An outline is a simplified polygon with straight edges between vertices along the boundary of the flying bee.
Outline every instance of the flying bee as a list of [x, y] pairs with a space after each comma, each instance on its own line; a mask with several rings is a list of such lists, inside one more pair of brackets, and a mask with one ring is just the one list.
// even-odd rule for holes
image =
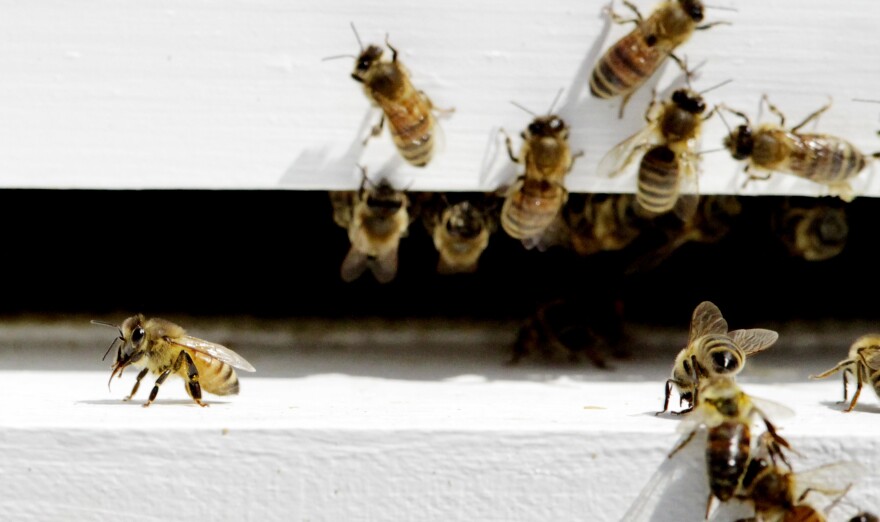
[[620, 112], [622, 118], [625, 105], [636, 90], [651, 77], [669, 55], [687, 72], [683, 61], [672, 53], [677, 47], [687, 41], [695, 30], [703, 30], [726, 22], [717, 22], [701, 25], [704, 6], [700, 0], [666, 0], [645, 19], [634, 5], [626, 0], [622, 3], [635, 14], [635, 19], [625, 19], [609, 9], [609, 14], [615, 23], [622, 24], [631, 22], [636, 24], [635, 29], [612, 45], [599, 60], [593, 69], [590, 80], [590, 89], [593, 96], [604, 99], [623, 95]]
[[642, 221], [636, 213], [634, 196], [630, 194], [584, 194], [570, 200], [564, 210], [564, 218], [570, 229], [572, 246], [578, 254], [585, 256], [599, 252], [621, 250], [634, 241], [642, 232]]
[[[850, 183], [867, 165], [870, 158], [880, 157], [880, 151], [869, 156], [862, 153], [855, 146], [841, 138], [824, 134], [800, 133], [800, 129], [830, 108], [830, 103], [809, 115], [800, 123], [790, 129], [785, 130], [785, 117], [764, 95], [761, 101], [767, 104], [770, 111], [780, 119], [779, 124], [766, 123], [754, 128], [744, 113], [725, 108], [746, 122], [730, 132], [723, 142], [735, 160], [747, 160], [746, 171], [748, 178], [746, 183], [752, 180], [768, 180], [774, 171], [790, 174], [828, 187], [829, 193], [846, 201], [854, 199], [855, 193]], [[752, 169], [767, 172], [763, 177], [752, 173]]]
[[822, 261], [840, 254], [846, 245], [849, 231], [846, 209], [839, 205], [830, 205], [816, 201], [805, 204], [797, 204], [788, 198], [773, 220], [774, 229], [791, 255], [810, 261]]
[[339, 225], [347, 229], [351, 247], [341, 266], [341, 278], [347, 282], [353, 281], [362, 275], [365, 269], [369, 268], [379, 283], [389, 283], [396, 275], [398, 264], [398, 251], [400, 238], [405, 236], [409, 225], [408, 200], [405, 192], [394, 189], [388, 180], [383, 178], [376, 184], [367, 189], [368, 180], [364, 171], [362, 183], [352, 205], [345, 210], [346, 193], [335, 195], [331, 191], [331, 199], [334, 203], [334, 218]]
[[356, 58], [354, 71], [351, 75], [354, 80], [363, 84], [364, 91], [370, 102], [382, 110], [382, 117], [365, 140], [364, 145], [371, 138], [380, 134], [387, 118], [393, 141], [402, 157], [413, 166], [424, 167], [429, 163], [435, 150], [436, 124], [431, 100], [424, 93], [414, 87], [404, 66], [398, 59], [398, 52], [389, 42], [387, 36], [385, 43], [391, 53], [391, 61], [383, 60], [384, 51], [380, 46], [370, 45], [365, 49], [353, 24], [352, 27], [361, 50], [360, 55]]
[[728, 83], [724, 82], [700, 93], [687, 89], [677, 89], [668, 101], [659, 104], [653, 99], [645, 114], [648, 124], [638, 132], [617, 145], [603, 157], [598, 168], [599, 175], [613, 177], [620, 174], [637, 159], [641, 158], [638, 170], [636, 197], [640, 213], [649, 218], [674, 210], [683, 220], [692, 215], [696, 208], [698, 188], [699, 158], [696, 148], [703, 122], [714, 114], [714, 110], [705, 115], [706, 105], [701, 94]]
[[131, 365], [142, 369], [138, 375], [132, 391], [124, 400], [131, 400], [138, 390], [141, 380], [150, 372], [159, 375], [144, 407], [148, 406], [155, 400], [160, 387], [170, 374], [175, 374], [185, 379], [187, 393], [199, 406], [209, 406], [202, 401], [202, 390], [217, 395], [235, 395], [239, 393], [239, 381], [234, 368], [250, 372], [255, 371], [254, 367], [238, 354], [226, 347], [187, 335], [183, 328], [171, 322], [159, 318], [146, 319], [142, 314], [127, 318], [120, 326], [95, 321], [91, 323], [119, 328], [119, 335], [105, 352], [104, 359], [115, 346], [117, 353], [108, 385], [117, 374], [121, 377], [125, 368]]
[[[568, 193], [563, 184], [564, 178], [582, 152], [572, 154], [568, 142], [569, 130], [563, 119], [551, 113], [561, 94], [561, 89], [546, 116], [536, 116], [522, 133], [523, 143], [518, 156], [514, 155], [511, 139], [504, 132], [507, 151], [511, 161], [524, 165], [524, 172], [507, 191], [501, 213], [501, 223], [504, 230], [513, 238], [522, 240], [527, 249], [539, 245], [543, 234], [556, 219], [567, 199]], [[534, 115], [527, 108], [517, 106]]]
[[695, 307], [691, 322], [688, 343], [677, 355], [673, 368], [671, 378], [666, 381], [664, 405], [662, 413], [667, 411], [673, 385], [677, 389], [681, 402], [687, 402], [690, 406], [678, 413], [689, 412], [699, 401], [697, 394], [700, 388], [700, 381], [705, 378], [723, 376], [732, 378], [741, 371], [747, 358], [772, 346], [778, 340], [778, 335], [775, 331], [763, 329], [745, 329], [728, 331], [728, 325], [717, 306], [707, 300]]
[[830, 510], [847, 492], [851, 487], [851, 481], [863, 472], [862, 468], [854, 462], [841, 462], [830, 464], [802, 472], [794, 473], [787, 464], [782, 464], [774, 454], [780, 451], [775, 442], [766, 442], [767, 437], [761, 437], [757, 446], [742, 478], [737, 498], [749, 502], [754, 506], [755, 518], [738, 521], [745, 522], [758, 520], [765, 521], [796, 522], [826, 522], [827, 513], [807, 501], [809, 497], [822, 496], [833, 500], [826, 510]]
[[864, 381], [869, 382], [876, 393], [880, 396], [880, 334], [868, 334], [857, 339], [851, 346], [848, 359], [842, 361], [834, 367], [820, 374], [810, 377], [816, 379], [825, 378], [837, 372], [842, 371], [843, 387], [844, 393], [843, 402], [848, 401], [848, 383], [847, 374], [855, 374], [857, 382], [857, 388], [850, 404], [844, 411], [849, 412], [853, 410], [857, 403]]
[[[734, 497], [741, 479], [745, 472], [751, 455], [751, 426], [756, 417], [763, 421], [767, 435], [777, 447], [790, 448], [788, 442], [776, 433], [776, 429], [763, 410], [764, 406], [759, 408], [755, 400], [746, 394], [730, 376], [714, 376], [701, 380], [698, 403], [692, 414], [684, 420], [678, 430], [688, 435], [669, 453], [670, 459], [691, 441], [701, 427], [706, 427], [708, 436], [705, 455], [709, 477], [710, 494], [707, 502], [706, 519], [710, 513], [713, 499], [717, 498], [723, 502]], [[774, 403], [767, 403], [787, 412], [785, 408]]]
[[432, 215], [423, 215], [439, 255], [437, 272], [442, 274], [463, 273], [471, 273], [477, 270], [479, 258], [488, 245], [489, 239], [496, 226], [496, 221], [487, 208], [469, 200], [465, 200], [452, 204], [448, 204], [439, 212]]

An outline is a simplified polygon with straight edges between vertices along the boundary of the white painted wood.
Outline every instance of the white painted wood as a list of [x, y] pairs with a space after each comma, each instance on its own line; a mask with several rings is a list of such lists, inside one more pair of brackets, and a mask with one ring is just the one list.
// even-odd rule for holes
[[[354, 324], [186, 321], [192, 334], [226, 343], [255, 364], [258, 373], [242, 375], [242, 395], [229, 398], [208, 397], [210, 408], [197, 408], [185, 395], [181, 379], [168, 379], [150, 409], [120, 401], [134, 382], [130, 371], [108, 391], [109, 365], [99, 359], [113, 332], [86, 324], [86, 320], [45, 323], [22, 321], [0, 323], [0, 512], [6, 520], [378, 520], [471, 521], [619, 520], [650, 483], [665, 495], [646, 497], [661, 504], [652, 520], [700, 521], [704, 507], [706, 486], [697, 442], [674, 463], [680, 479], [653, 483], [677, 437], [677, 418], [653, 416], [662, 401], [663, 380], [686, 331], [634, 330], [635, 360], [614, 362], [614, 370], [534, 364], [511, 367], [503, 365], [514, 332], [511, 324], [471, 326], [461, 323], [412, 323], [403, 328], [384, 322]], [[793, 408], [796, 416], [777, 420], [782, 432], [803, 455], [795, 464], [801, 470], [840, 460], [859, 460], [868, 470], [832, 516], [832, 522], [880, 504], [880, 452], [877, 397], [867, 389], [856, 412], [844, 415], [833, 402], [840, 397], [840, 380], [809, 382], [805, 378], [842, 358], [852, 333], [863, 333], [870, 325], [826, 325], [781, 327], [781, 344], [753, 359], [740, 380], [748, 392]]]
[[[383, 1], [188, 0], [140, 2], [131, 0], [38, 0], [26, 2], [0, 0], [0, 71], [0, 187], [78, 188], [337, 189], [357, 186], [359, 163], [414, 190], [492, 190], [511, 181], [517, 171], [503, 155], [496, 132], [501, 125], [515, 135], [528, 123], [529, 116], [508, 103], [510, 99], [543, 112], [560, 87], [567, 89], [558, 111], [572, 126], [572, 146], [586, 153], [565, 182], [572, 191], [634, 191], [633, 175], [612, 180], [598, 178], [594, 168], [606, 151], [639, 128], [650, 93], [647, 88], [634, 97], [623, 120], [616, 119], [617, 103], [590, 98], [586, 80], [598, 54], [629, 29], [609, 24], [601, 2], [462, 1]], [[852, 98], [877, 98], [880, 12], [871, 0], [834, 3], [823, 0], [779, 0], [768, 2], [715, 2], [736, 12], [707, 8], [707, 20], [729, 20], [732, 24], [696, 34], [680, 51], [693, 64], [703, 64], [695, 87], [704, 88], [732, 78], [735, 82], [708, 95], [710, 103], [723, 102], [757, 117], [760, 95], [766, 92], [794, 123], [833, 97], [834, 105], [815, 127], [819, 131], [844, 136], [866, 152], [880, 149], [877, 131], [880, 106], [855, 103]], [[400, 164], [386, 132], [363, 152], [358, 144], [377, 117], [350, 76], [352, 60], [321, 62], [321, 57], [358, 51], [348, 21], [355, 21], [365, 42], [380, 42], [388, 31], [417, 87], [426, 91], [438, 107], [455, 107], [455, 114], [442, 122], [446, 146], [427, 169], [416, 169]], [[782, 174], [740, 190], [744, 176], [725, 151], [705, 155], [702, 193], [787, 194], [821, 195], [817, 186]], [[716, 118], [706, 130], [703, 149], [718, 148], [725, 127]], [[667, 65], [655, 81], [661, 92], [680, 79], [678, 68]], [[880, 181], [875, 176], [862, 193], [880, 195]], [[652, 3], [639, 1], [638, 6], [647, 14]]]

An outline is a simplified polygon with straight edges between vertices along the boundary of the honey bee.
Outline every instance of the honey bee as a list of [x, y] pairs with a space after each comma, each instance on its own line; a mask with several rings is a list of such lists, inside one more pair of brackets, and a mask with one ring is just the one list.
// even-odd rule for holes
[[849, 522], [876, 522], [880, 521], [877, 516], [871, 513], [867, 512], [863, 512], [858, 514], [851, 518]]
[[636, 215], [634, 195], [630, 194], [585, 194], [569, 201], [564, 210], [564, 218], [570, 230], [572, 248], [579, 254], [584, 256], [603, 251], [621, 250], [634, 241], [642, 233], [642, 220]]
[[[670, 459], [693, 439], [700, 427], [706, 427], [708, 436], [705, 455], [709, 476], [710, 495], [707, 502], [706, 519], [710, 513], [713, 499], [717, 498], [723, 502], [734, 498], [751, 456], [751, 425], [756, 418], [763, 420], [767, 434], [778, 447], [790, 448], [788, 442], [779, 435], [761, 407], [736, 384], [731, 376], [713, 376], [701, 381], [698, 402], [692, 414], [683, 421], [678, 430], [688, 435], [669, 454]], [[785, 409], [780, 404], [778, 408]]]
[[828, 509], [834, 506], [847, 492], [853, 484], [838, 484], [843, 480], [851, 480], [863, 470], [855, 462], [839, 462], [797, 473], [792, 472], [790, 467], [779, 462], [771, 452], [779, 452], [778, 448], [768, 450], [763, 436], [741, 479], [740, 491], [736, 495], [739, 499], [753, 503], [756, 517], [738, 522], [760, 521], [799, 522], [826, 522], [826, 513], [806, 501], [808, 497], [823, 496], [834, 500]]
[[[776, 171], [793, 175], [828, 187], [829, 193], [846, 201], [854, 199], [855, 193], [850, 183], [867, 165], [870, 157], [880, 157], [880, 151], [867, 156], [850, 143], [840, 138], [824, 134], [800, 133], [800, 129], [830, 108], [830, 103], [809, 115], [800, 123], [789, 130], [785, 130], [785, 119], [781, 112], [769, 102], [766, 95], [761, 99], [780, 120], [778, 125], [770, 123], [763, 124], [753, 129], [748, 117], [742, 112], [726, 109], [746, 121], [730, 132], [723, 143], [735, 160], [747, 160], [746, 171], [748, 178], [746, 183], [752, 180], [767, 180]], [[766, 176], [755, 176], [751, 169], [766, 171]]]
[[695, 30], [703, 30], [726, 22], [717, 22], [701, 25], [704, 6], [700, 0], [667, 0], [656, 8], [646, 20], [634, 5], [626, 0], [622, 3], [635, 14], [635, 19], [625, 19], [609, 9], [609, 14], [615, 23], [622, 24], [631, 22], [636, 24], [635, 29], [612, 45], [598, 61], [591, 74], [590, 89], [593, 96], [604, 99], [623, 95], [620, 112], [622, 118], [625, 105], [636, 90], [653, 75], [667, 56], [671, 57], [687, 72], [683, 61], [672, 53], [677, 47], [687, 41]]
[[[409, 224], [408, 199], [404, 191], [395, 190], [387, 179], [381, 179], [378, 184], [366, 189], [367, 179], [366, 171], [360, 188], [355, 197], [345, 194], [335, 194], [331, 192], [331, 199], [334, 203], [334, 218], [339, 225], [347, 229], [351, 247], [341, 266], [341, 278], [347, 282], [355, 281], [369, 267], [378, 282], [389, 283], [396, 275], [398, 264], [398, 251], [400, 239], [406, 235]], [[347, 199], [354, 201], [346, 210], [345, 203]]]
[[677, 389], [681, 402], [689, 402], [689, 407], [677, 413], [684, 413], [692, 410], [699, 401], [697, 395], [700, 388], [700, 381], [705, 378], [723, 376], [732, 378], [741, 371], [747, 358], [772, 346], [778, 340], [778, 334], [772, 330], [760, 329], [745, 329], [728, 331], [728, 325], [717, 306], [706, 300], [695, 308], [691, 321], [688, 345], [678, 353], [674, 364], [671, 378], [667, 380], [665, 387], [664, 409], [657, 414], [667, 412], [673, 385]]
[[789, 198], [774, 219], [774, 229], [791, 255], [810, 261], [822, 261], [840, 254], [846, 245], [849, 231], [846, 211], [844, 207], [815, 202], [807, 204], [796, 204]]
[[138, 390], [141, 380], [150, 372], [159, 375], [144, 407], [148, 407], [155, 399], [160, 387], [170, 374], [176, 374], [186, 380], [186, 391], [196, 404], [204, 407], [209, 405], [202, 401], [202, 390], [217, 395], [235, 395], [239, 393], [239, 381], [234, 368], [254, 373], [254, 367], [238, 354], [226, 347], [187, 335], [183, 328], [171, 322], [159, 318], [146, 319], [142, 314], [127, 318], [120, 326], [96, 321], [91, 323], [119, 328], [119, 336], [110, 345], [104, 357], [116, 346], [117, 353], [108, 385], [117, 374], [121, 377], [125, 368], [131, 365], [142, 369], [138, 375], [132, 391], [124, 400], [131, 400]]
[[849, 412], [853, 410], [857, 403], [864, 382], [868, 381], [880, 397], [880, 334], [867, 334], [857, 339], [851, 346], [848, 359], [841, 361], [838, 365], [820, 374], [811, 376], [814, 380], [825, 378], [837, 372], [842, 371], [843, 387], [844, 393], [843, 402], [848, 401], [848, 383], [847, 374], [855, 374], [857, 382], [857, 388], [850, 404], [844, 411]]
[[551, 112], [562, 91], [560, 91], [547, 116], [536, 116], [521, 135], [523, 140], [519, 156], [514, 155], [511, 139], [504, 132], [507, 151], [511, 161], [524, 165], [524, 172], [507, 192], [501, 213], [501, 223], [504, 230], [513, 238], [522, 240], [528, 249], [539, 243], [542, 234], [555, 219], [566, 202], [568, 194], [563, 184], [564, 178], [582, 152], [572, 154], [568, 143], [569, 129], [563, 120]]
[[368, 99], [382, 110], [382, 117], [365, 141], [380, 134], [387, 118], [393, 141], [402, 157], [413, 166], [424, 167], [429, 163], [435, 150], [436, 124], [433, 104], [426, 94], [414, 87], [404, 66], [398, 59], [398, 52], [389, 42], [387, 36], [385, 43], [392, 54], [390, 62], [382, 59], [384, 52], [380, 46], [369, 45], [365, 50], [353, 24], [351, 24], [362, 52], [356, 59], [354, 71], [351, 76], [354, 80], [363, 84], [364, 91]]
[[[669, 101], [659, 104], [654, 100], [649, 106], [645, 116], [648, 123], [643, 129], [614, 147], [601, 161], [598, 168], [599, 175], [613, 177], [619, 175], [636, 159], [641, 157], [638, 173], [636, 198], [640, 213], [646, 217], [652, 217], [674, 210], [683, 218], [689, 217], [696, 210], [699, 158], [696, 148], [697, 140], [701, 134], [702, 123], [713, 115], [714, 110], [703, 117], [706, 107], [702, 94], [688, 89], [677, 89]], [[719, 87], [722, 83], [703, 92]]]
[[463, 273], [471, 273], [477, 270], [479, 258], [488, 245], [489, 239], [496, 226], [495, 221], [486, 208], [468, 200], [464, 200], [454, 204], [449, 204], [436, 216], [427, 217], [427, 225], [439, 254], [437, 272], [442, 274]]

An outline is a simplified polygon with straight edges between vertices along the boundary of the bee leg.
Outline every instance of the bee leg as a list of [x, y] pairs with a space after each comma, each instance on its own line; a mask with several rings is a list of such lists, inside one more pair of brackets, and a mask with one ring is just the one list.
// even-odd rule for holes
[[861, 366], [859, 366], [856, 371], [857, 383], [857, 387], [849, 407], [844, 410], [844, 412], [849, 412], [853, 410], [856, 404], [862, 389], [863, 381], [862, 373], [863, 371]]
[[614, 12], [613, 7], [613, 2], [605, 8], [606, 11], [614, 23], [620, 24], [633, 23], [640, 24], [643, 22], [643, 18], [640, 12], [636, 6], [628, 1], [624, 0], [623, 5], [630, 9], [634, 13], [635, 17], [634, 19], [626, 19]]
[[646, 110], [645, 115], [645, 119], [648, 124], [652, 124], [653, 122], [652, 114], [657, 104], [657, 96], [656, 87], [652, 89], [652, 97], [650, 102]]
[[670, 58], [674, 60], [681, 69], [685, 76], [685, 79], [689, 87], [691, 82], [695, 75], [695, 71], [691, 71], [688, 67], [686, 58], [682, 59], [673, 53], [669, 53]]
[[695, 27], [695, 30], [700, 30], [700, 31], [709, 29], [715, 26], [722, 25], [732, 25], [732, 23], [731, 22], [723, 21], [718, 21], [706, 24], [705, 24], [698, 26]]
[[663, 407], [661, 411], [655, 413], [655, 415], [660, 415], [668, 411], [669, 402], [671, 395], [673, 381], [670, 379], [668, 379], [665, 384], [665, 395]]
[[842, 372], [843, 390], [843, 399], [840, 403], [846, 403], [848, 398], [847, 396], [848, 394], [848, 384], [847, 373], [851, 370], [847, 369]]
[[[185, 360], [187, 367], [187, 392], [191, 397], [199, 406], [206, 407], [209, 405], [202, 402], [201, 397], [202, 397], [198, 370], [189, 354], [184, 351], [183, 350], [178, 358], [178, 362], [182, 359]], [[178, 363], [174, 366], [180, 366]]]
[[392, 62], [396, 62], [397, 60], [398, 53], [397, 49], [392, 46], [389, 41], [389, 35], [386, 33], [385, 43], [388, 48], [392, 51]]
[[150, 369], [144, 368], [137, 376], [136, 381], [130, 394], [122, 400], [124, 401], [128, 401], [132, 399], [138, 390], [142, 379], [143, 379]]
[[585, 151], [581, 150], [571, 155], [571, 161], [568, 168], [567, 172], [571, 172], [574, 166], [576, 160], [584, 156], [585, 156]]
[[705, 519], [707, 520], [709, 519], [709, 515], [715, 498], [714, 495], [710, 491], [707, 501], [706, 509], [705, 514]]
[[147, 402], [143, 404], [143, 407], [148, 407], [155, 399], [158, 393], [159, 389], [161, 385], [167, 378], [171, 373], [171, 368], [168, 368], [163, 372], [155, 382]]
[[440, 108], [436, 107], [430, 99], [425, 92], [420, 90], [418, 92], [421, 97], [425, 102], [429, 108], [429, 109], [434, 111], [445, 116], [451, 114], [455, 112], [455, 107], [447, 108]]
[[717, 112], [718, 112], [719, 107], [715, 106], [706, 116], [702, 118], [703, 123], [704, 122], [710, 119]]
[[[785, 118], [781, 111], [774, 105], [770, 102], [768, 97], [765, 93], [762, 97], [762, 103], [766, 103], [770, 111], [774, 114], [779, 117], [780, 121], [780, 126], [785, 126]], [[809, 121], [809, 117], [808, 120], [804, 121], [801, 125]]]
[[630, 98], [633, 96], [634, 92], [630, 92], [624, 96], [621, 102], [621, 103], [618, 115], [619, 119], [622, 119], [624, 114], [625, 107], [627, 104]]
[[811, 121], [815, 119], [830, 108], [832, 104], [830, 100], [825, 106], [824, 106], [809, 115], [800, 123], [791, 129], [791, 132], [795, 133], [802, 127]]
[[384, 126], [385, 119], [384, 112], [378, 123], [372, 127], [370, 134], [362, 141], [362, 146], [366, 146], [370, 139], [380, 135], [382, 131]]
[[680, 443], [669, 453], [668, 458], [672, 458], [676, 453], [685, 447], [688, 443], [692, 441], [692, 440], [696, 434], [696, 430], [694, 430]]
[[505, 142], [507, 151], [510, 158], [512, 162], [516, 163], [520, 163], [520, 160], [514, 154], [512, 145], [512, 141], [510, 137], [503, 128], [499, 129], [499, 133], [505, 137]]

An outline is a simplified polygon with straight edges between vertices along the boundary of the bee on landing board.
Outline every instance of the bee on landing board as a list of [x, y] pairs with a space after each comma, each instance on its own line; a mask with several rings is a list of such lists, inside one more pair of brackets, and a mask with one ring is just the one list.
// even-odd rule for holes
[[748, 329], [728, 331], [728, 325], [717, 306], [707, 300], [695, 307], [691, 321], [689, 337], [687, 346], [679, 352], [674, 363], [671, 378], [666, 381], [664, 405], [662, 413], [667, 411], [673, 386], [678, 390], [680, 401], [689, 403], [689, 407], [678, 413], [686, 413], [699, 403], [700, 380], [722, 376], [732, 378], [743, 369], [746, 358], [767, 349], [777, 341], [778, 335], [775, 331], [763, 329]]
[[704, 6], [700, 0], [667, 0], [654, 10], [648, 18], [643, 18], [636, 6], [626, 0], [622, 3], [635, 14], [635, 19], [625, 19], [609, 9], [608, 13], [613, 21], [618, 24], [635, 23], [636, 27], [607, 50], [594, 67], [590, 80], [590, 89], [593, 96], [605, 99], [623, 95], [620, 112], [622, 118], [625, 105], [636, 90], [655, 73], [666, 57], [671, 56], [684, 70], [684, 62], [672, 53], [677, 47], [687, 41], [695, 30], [703, 30], [727, 22], [717, 22], [701, 25]]
[[512, 187], [508, 189], [501, 213], [501, 224], [506, 233], [516, 239], [520, 239], [528, 249], [538, 245], [543, 233], [556, 218], [566, 201], [568, 194], [564, 186], [564, 178], [572, 168], [575, 160], [584, 152], [572, 153], [568, 143], [569, 129], [564, 120], [551, 112], [561, 94], [561, 89], [546, 116], [538, 116], [521, 106], [516, 105], [533, 115], [534, 119], [521, 134], [523, 142], [518, 155], [514, 155], [511, 138], [502, 130], [510, 160], [523, 166], [524, 170]]
[[131, 400], [138, 390], [141, 380], [150, 372], [159, 375], [144, 407], [148, 406], [155, 400], [160, 387], [170, 374], [176, 374], [186, 380], [186, 391], [197, 405], [209, 406], [202, 401], [202, 390], [217, 395], [235, 395], [239, 393], [239, 381], [234, 368], [250, 372], [255, 371], [254, 367], [238, 354], [226, 347], [187, 335], [185, 330], [176, 324], [159, 318], [146, 319], [142, 314], [127, 318], [120, 326], [96, 321], [91, 323], [118, 328], [120, 336], [115, 339], [106, 352], [104, 358], [117, 346], [117, 353], [108, 385], [117, 374], [121, 377], [124, 369], [130, 365], [142, 369], [131, 392], [124, 400]]
[[[825, 134], [801, 133], [800, 129], [830, 108], [830, 103], [809, 115], [800, 123], [789, 129], [785, 129], [785, 116], [763, 95], [762, 102], [768, 105], [769, 110], [779, 118], [779, 124], [766, 123], [754, 128], [745, 114], [725, 107], [724, 109], [743, 119], [745, 123], [730, 131], [723, 143], [735, 160], [746, 160], [747, 183], [753, 180], [768, 180], [774, 171], [790, 174], [828, 187], [829, 193], [849, 202], [857, 196], [850, 183], [867, 166], [870, 159], [880, 157], [880, 151], [867, 156], [859, 151], [855, 146], [841, 138]], [[753, 170], [767, 172], [764, 176], [754, 175]]]
[[848, 221], [845, 207], [819, 201], [797, 202], [789, 197], [773, 217], [772, 227], [789, 252], [791, 256], [802, 258], [808, 261], [823, 261], [834, 257], [841, 253], [846, 245], [849, 233]]
[[351, 246], [341, 266], [340, 273], [343, 281], [350, 282], [360, 277], [368, 267], [379, 283], [388, 283], [396, 276], [398, 264], [398, 251], [400, 239], [406, 235], [410, 220], [408, 210], [409, 202], [405, 192], [394, 189], [388, 180], [383, 178], [375, 185], [369, 182], [364, 171], [361, 187], [357, 193], [347, 191], [331, 192], [330, 196], [334, 209], [334, 219], [339, 225], [347, 230]]
[[444, 200], [442, 206], [427, 207], [423, 209], [422, 215], [426, 228], [431, 236], [439, 255], [437, 267], [437, 272], [441, 274], [472, 273], [477, 270], [480, 257], [488, 245], [490, 236], [497, 226], [497, 220], [486, 202], [468, 199], [452, 203], [444, 196], [436, 199]]
[[[429, 163], [435, 150], [437, 124], [433, 113], [434, 107], [427, 95], [414, 87], [404, 66], [398, 59], [398, 51], [389, 44], [387, 36], [385, 43], [392, 55], [390, 61], [383, 60], [384, 50], [375, 44], [364, 48], [353, 24], [351, 25], [361, 49], [360, 55], [356, 57], [355, 68], [351, 75], [354, 80], [362, 84], [367, 98], [383, 112], [379, 122], [364, 141], [365, 146], [371, 137], [378, 136], [381, 132], [387, 118], [394, 143], [402, 157], [413, 166], [424, 167]], [[343, 56], [335, 56], [326, 59], [335, 59]], [[442, 112], [451, 112], [453, 109], [446, 109]]]
[[864, 383], [868, 382], [880, 397], [880, 334], [868, 334], [857, 339], [851, 346], [848, 359], [842, 361], [832, 368], [820, 374], [810, 377], [814, 379], [823, 379], [841, 370], [842, 374], [844, 395], [843, 400], [844, 404], [848, 399], [848, 374], [853, 374], [857, 381], [857, 388], [850, 404], [844, 411], [849, 412], [853, 410], [856, 405]]
[[699, 154], [696, 150], [697, 142], [701, 134], [702, 123], [714, 114], [714, 110], [705, 115], [706, 105], [701, 95], [729, 82], [725, 82], [698, 93], [688, 89], [677, 89], [669, 100], [660, 104], [653, 99], [645, 114], [648, 124], [641, 130], [612, 148], [599, 163], [598, 172], [600, 176], [614, 177], [620, 174], [637, 159], [641, 159], [638, 171], [636, 197], [639, 213], [648, 219], [673, 210], [683, 219], [687, 219], [695, 212], [698, 199]]
[[713, 499], [717, 498], [723, 502], [734, 497], [751, 456], [752, 422], [757, 419], [762, 420], [766, 429], [765, 436], [770, 437], [776, 447], [790, 448], [788, 442], [779, 435], [763, 410], [772, 404], [774, 408], [790, 413], [787, 409], [774, 403], [767, 403], [759, 408], [754, 399], [743, 392], [730, 376], [704, 378], [700, 383], [698, 403], [694, 411], [678, 426], [678, 431], [687, 435], [669, 454], [670, 459], [691, 441], [701, 427], [706, 427], [708, 437], [705, 454], [709, 478], [710, 494], [707, 501], [706, 514], [707, 520], [711, 510]]

